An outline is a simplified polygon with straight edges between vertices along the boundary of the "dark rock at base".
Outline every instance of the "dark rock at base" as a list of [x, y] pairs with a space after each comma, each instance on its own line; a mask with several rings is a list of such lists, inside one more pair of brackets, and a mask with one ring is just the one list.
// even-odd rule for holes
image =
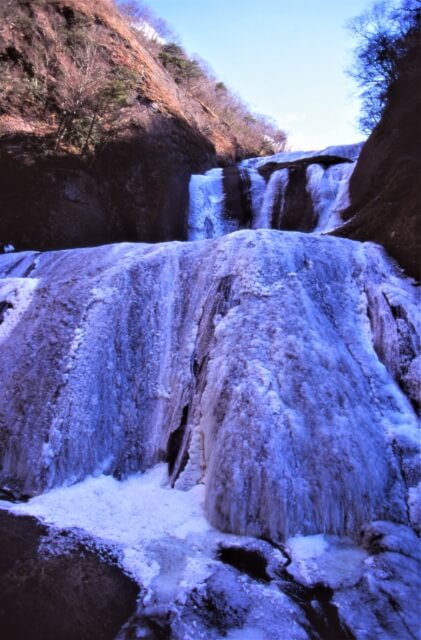
[[[56, 541], [51, 539], [51, 532], [32, 517], [18, 516], [0, 510], [0, 637], [9, 640], [111, 640], [134, 611], [139, 588], [114, 564], [99, 556], [80, 542], [75, 542], [60, 551], [57, 540], [65, 538], [67, 532], [55, 533]], [[49, 536], [49, 550], [42, 551], [43, 542]]]
[[246, 173], [244, 173], [237, 167], [226, 167], [223, 172], [223, 188], [225, 195], [225, 204], [224, 217], [230, 220], [237, 220], [239, 224], [240, 228], [250, 228], [252, 220], [252, 204], [250, 194], [250, 184]]
[[420, 279], [421, 232], [421, 80], [420, 68], [421, 58], [421, 39], [418, 34], [411, 51], [401, 63], [400, 77], [390, 89], [388, 103], [382, 119], [373, 131], [363, 148], [350, 182], [351, 207], [340, 215], [350, 221], [332, 233], [335, 235], [361, 241], [372, 241], [382, 244], [390, 255], [397, 260], [410, 276]]

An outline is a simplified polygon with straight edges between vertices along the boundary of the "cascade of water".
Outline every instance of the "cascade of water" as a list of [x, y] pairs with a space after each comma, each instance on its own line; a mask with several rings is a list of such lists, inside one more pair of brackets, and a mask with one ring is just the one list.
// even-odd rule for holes
[[[203, 176], [193, 175], [190, 184], [190, 203], [188, 222], [190, 240], [219, 237], [242, 228], [267, 228], [327, 232], [343, 224], [339, 214], [349, 206], [348, 184], [355, 166], [355, 160], [361, 148], [361, 144], [338, 147], [331, 147], [319, 152], [284, 152], [265, 158], [255, 158], [241, 162], [235, 174], [235, 168], [210, 170]], [[292, 187], [287, 198], [287, 189], [290, 182]], [[229, 202], [235, 202], [233, 214]], [[226, 185], [227, 175], [231, 176]], [[267, 176], [267, 183], [262, 174]]]
[[264, 193], [259, 220], [260, 224], [258, 226], [261, 228], [276, 228], [276, 221], [279, 216], [282, 215], [285, 203], [285, 193], [289, 176], [288, 169], [280, 169], [282, 170], [275, 171], [270, 178]]
[[188, 236], [188, 240], [199, 240], [219, 237], [235, 229], [230, 229], [228, 223], [223, 219], [224, 205], [223, 174], [223, 169], [213, 169], [202, 175], [192, 175], [190, 180], [189, 193]]
[[[416, 421], [413, 409], [393, 378], [382, 336], [396, 334], [396, 358], [400, 358], [399, 337], [413, 333], [411, 307], [417, 304], [410, 286], [399, 280], [379, 249], [341, 239], [263, 230], [233, 233], [209, 243], [177, 243], [157, 246], [127, 244], [38, 255], [10, 254], [0, 257], [0, 301], [3, 306], [0, 371], [0, 422], [2, 434], [0, 485], [20, 494], [31, 493], [106, 471], [119, 476], [149, 467], [162, 458], [169, 461], [176, 486], [183, 489], [205, 480], [207, 513], [212, 523], [224, 530], [279, 539], [300, 532], [356, 533], [363, 522], [384, 517], [406, 522], [407, 481], [415, 480], [413, 458], [417, 448]], [[397, 312], [385, 314], [370, 291], [383, 291]], [[413, 353], [402, 350], [404, 376], [412, 369], [409, 360], [417, 357], [415, 340]], [[375, 305], [369, 325], [368, 305]], [[376, 354], [384, 353], [387, 370]], [[398, 285], [389, 293], [394, 278]]]
[[318, 164], [311, 164], [307, 169], [307, 190], [312, 200], [315, 213], [317, 217], [317, 224], [314, 230], [316, 232], [327, 232], [341, 225], [343, 222], [340, 216], [341, 211], [344, 211], [350, 205], [349, 194], [349, 181], [357, 163], [341, 163], [325, 168]]

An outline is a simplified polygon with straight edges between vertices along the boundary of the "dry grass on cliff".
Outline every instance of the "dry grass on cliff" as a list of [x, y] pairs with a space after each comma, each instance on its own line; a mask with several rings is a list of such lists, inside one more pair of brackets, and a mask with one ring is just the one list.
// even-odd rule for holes
[[25, 0], [11, 0], [0, 5], [0, 135], [18, 131], [43, 136], [48, 130], [56, 151], [58, 147], [68, 151], [85, 152], [99, 143], [104, 136], [117, 135], [119, 131], [133, 123], [137, 126], [145, 126], [145, 112], [183, 120], [212, 142], [220, 158], [269, 153], [282, 147], [286, 136], [265, 119], [250, 113], [247, 106], [218, 81], [204, 64], [190, 59], [181, 47], [172, 43], [150, 42], [127, 15], [122, 14], [112, 0], [34, 0], [30, 3]]

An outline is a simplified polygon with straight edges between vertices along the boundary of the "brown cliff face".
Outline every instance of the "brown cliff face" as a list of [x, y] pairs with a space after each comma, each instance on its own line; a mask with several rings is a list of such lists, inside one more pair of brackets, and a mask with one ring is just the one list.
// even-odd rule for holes
[[[191, 173], [199, 173], [219, 164], [233, 163], [239, 151], [236, 141], [226, 125], [196, 100], [181, 93], [169, 74], [140, 42], [109, 0], [37, 0], [32, 3], [17, 3], [13, 19], [0, 8], [0, 243], [12, 243], [16, 248], [45, 250], [129, 240], [154, 241], [185, 238], [185, 217], [188, 204], [188, 182]], [[80, 88], [80, 73], [75, 62], [78, 55], [92, 57], [94, 67], [103, 78], [124, 76], [130, 79], [130, 102], [106, 114], [101, 141], [92, 138], [86, 152], [74, 140], [79, 133], [76, 129], [68, 140], [60, 136], [60, 126], [72, 118], [71, 107], [78, 102], [76, 93]], [[118, 78], [112, 90], [121, 89]]]
[[420, 279], [421, 230], [421, 40], [418, 35], [411, 51], [402, 62], [400, 77], [390, 89], [388, 103], [381, 121], [375, 128], [364, 146], [350, 183], [351, 206], [342, 215], [348, 222], [333, 234], [362, 241], [372, 241], [382, 244], [390, 255], [414, 278]]

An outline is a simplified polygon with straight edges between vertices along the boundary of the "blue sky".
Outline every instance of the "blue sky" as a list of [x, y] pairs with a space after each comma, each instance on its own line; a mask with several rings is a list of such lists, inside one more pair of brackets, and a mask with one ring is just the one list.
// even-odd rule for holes
[[288, 130], [291, 147], [308, 149], [360, 141], [363, 137], [356, 125], [359, 106], [355, 95], [355, 83], [345, 75], [345, 69], [351, 58], [353, 40], [344, 27], [346, 20], [359, 14], [372, 3], [368, 0], [148, 0], [149, 6], [172, 26], [189, 54], [197, 54], [209, 63], [219, 78], [244, 99], [253, 110], [271, 116], [283, 128]]

